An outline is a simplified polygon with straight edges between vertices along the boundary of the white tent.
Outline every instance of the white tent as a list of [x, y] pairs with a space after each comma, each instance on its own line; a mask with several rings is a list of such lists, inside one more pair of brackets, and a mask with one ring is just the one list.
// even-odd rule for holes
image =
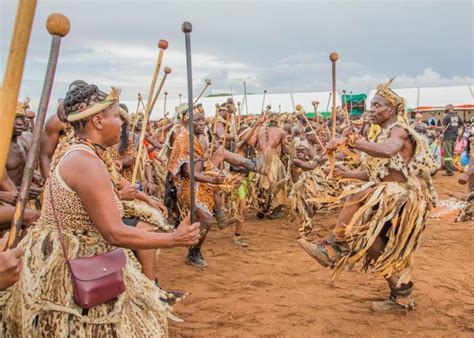
[[[406, 88], [404, 89], [394, 89], [395, 92], [406, 100], [407, 104], [407, 108], [413, 109], [425, 107], [443, 107], [448, 104], [452, 104], [456, 106], [474, 105], [474, 85], [465, 85], [463, 86], [435, 87]], [[370, 102], [374, 96], [376, 91], [372, 90], [368, 96], [368, 107]]]
[[[316, 101], [320, 102], [317, 109], [318, 112], [324, 112], [331, 109], [332, 99], [330, 100], [330, 92], [311, 92], [307, 93], [293, 93], [294, 106], [301, 104], [307, 113], [313, 111], [312, 101]], [[269, 94], [265, 95], [264, 110], [267, 105], [272, 105], [272, 111], [279, 112], [290, 112], [294, 111], [290, 93], [284, 93], [282, 94]], [[247, 95], [247, 100], [248, 110], [243, 100], [243, 95], [233, 95], [234, 103], [241, 102], [241, 112], [244, 116], [247, 112], [250, 114], [258, 114], [262, 111], [263, 94]], [[231, 96], [221, 96], [217, 97], [211, 97], [201, 98], [198, 102], [202, 104], [207, 116], [214, 116], [216, 103], [224, 103]], [[164, 115], [164, 100], [158, 100], [152, 113], [151, 120], [156, 120], [160, 118]], [[171, 99], [167, 98], [167, 111], [173, 116], [175, 107], [179, 105], [179, 99], [175, 98]], [[137, 101], [123, 101], [128, 107], [131, 113], [136, 111], [137, 105]], [[336, 105], [341, 105], [341, 97], [336, 93]], [[183, 95], [182, 100], [183, 104], [188, 101]]]

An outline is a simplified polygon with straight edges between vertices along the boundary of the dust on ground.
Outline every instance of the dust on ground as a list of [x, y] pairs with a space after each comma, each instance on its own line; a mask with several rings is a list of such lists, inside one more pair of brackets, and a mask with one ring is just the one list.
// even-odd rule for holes
[[[457, 211], [440, 212], [441, 217], [429, 220], [419, 248], [415, 255], [414, 278], [417, 310], [409, 312], [376, 313], [370, 310], [371, 301], [385, 299], [389, 294], [384, 280], [369, 274], [363, 275], [356, 268], [351, 272], [343, 272], [337, 282], [331, 283], [331, 271], [320, 266], [301, 249], [296, 242], [298, 226], [288, 218], [277, 220], [260, 220], [250, 216], [243, 233], [250, 246], [246, 248], [241, 248], [232, 243], [233, 229], [212, 230], [203, 248], [203, 254], [210, 265], [206, 270], [199, 270], [184, 264], [185, 248], [162, 250], [159, 257], [158, 270], [161, 287], [170, 290], [185, 290], [192, 293], [185, 301], [174, 306], [175, 314], [184, 319], [183, 323], [169, 322], [170, 335], [174, 337], [275, 336], [291, 337], [314, 336], [397, 336], [410, 334], [416, 336], [474, 336], [474, 291], [472, 278], [474, 274], [473, 244], [474, 238], [474, 222], [454, 223]], [[449, 193], [465, 191], [465, 187], [457, 183], [458, 174], [454, 177], [442, 177], [439, 173], [434, 181], [441, 200], [449, 199]], [[319, 235], [324, 235], [335, 222], [337, 211], [318, 213], [315, 220], [324, 229]]]

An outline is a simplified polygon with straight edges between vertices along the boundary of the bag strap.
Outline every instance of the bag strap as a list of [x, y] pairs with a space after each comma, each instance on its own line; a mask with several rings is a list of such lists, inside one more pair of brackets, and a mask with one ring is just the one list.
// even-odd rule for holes
[[59, 222], [57, 218], [56, 210], [53, 196], [52, 191], [53, 178], [52, 176], [49, 182], [49, 197], [51, 205], [56, 226], [58, 230], [59, 238], [63, 252], [65, 256], [66, 260], [68, 260], [68, 257], [63, 234], [62, 234]]

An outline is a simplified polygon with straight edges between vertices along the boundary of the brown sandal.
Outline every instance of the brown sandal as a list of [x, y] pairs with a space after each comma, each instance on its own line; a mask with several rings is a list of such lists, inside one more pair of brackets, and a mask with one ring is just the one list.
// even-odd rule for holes
[[372, 310], [377, 312], [397, 310], [415, 310], [416, 306], [415, 298], [411, 295], [414, 285], [412, 281], [407, 284], [402, 284], [399, 288], [395, 289], [391, 289], [391, 291], [388, 299], [383, 301], [373, 302], [372, 305]]
[[[298, 240], [298, 244], [313, 258], [321, 265], [324, 267], [334, 268], [339, 260], [349, 252], [346, 242], [342, 241], [337, 241], [331, 236], [326, 240], [324, 240], [318, 243], [314, 243], [308, 242], [303, 238]], [[327, 247], [330, 247], [337, 253], [331, 258], [328, 252]]]

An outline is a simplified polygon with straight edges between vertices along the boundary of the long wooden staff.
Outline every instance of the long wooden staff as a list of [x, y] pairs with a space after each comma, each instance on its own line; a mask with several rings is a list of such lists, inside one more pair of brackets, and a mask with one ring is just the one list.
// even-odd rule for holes
[[349, 97], [350, 103], [350, 107], [348, 113], [349, 111], [349, 116], [353, 115], [352, 114], [352, 110], [353, 106], [352, 101], [352, 91], [348, 92], [350, 93], [350, 99]]
[[171, 72], [172, 71], [171, 68], [167, 67], [165, 67], [164, 70], [164, 75], [157, 90], [155, 94], [152, 102], [150, 107], [149, 108], [149, 113], [148, 115], [150, 116], [153, 110], [159, 96], [164, 85], [164, 83], [167, 77]]
[[314, 134], [315, 134], [316, 138], [322, 149], [324, 151], [325, 148], [322, 143], [313, 127], [310, 123], [307, 117], [306, 118], [306, 114], [303, 113], [302, 115], [304, 118], [306, 122]]
[[344, 113], [346, 120], [346, 122], [349, 129], [350, 126], [350, 120], [347, 103], [347, 99], [346, 90], [343, 90], [343, 95], [345, 99], [344, 100]]
[[215, 105], [216, 110], [215, 115], [212, 132], [211, 139], [211, 145], [209, 149], [209, 156], [212, 155], [214, 148], [216, 140], [217, 124], [217, 118], [220, 107], [220, 106], [217, 102]]
[[291, 103], [292, 103], [293, 113], [297, 112], [296, 111], [294, 100], [293, 95], [293, 93], [290, 93]]
[[244, 102], [246, 109], [246, 115], [248, 115], [248, 107], [247, 94], [246, 87], [246, 83], [245, 81], [243, 82], [244, 88]]
[[189, 115], [188, 124], [189, 134], [190, 178], [190, 203], [191, 223], [194, 223], [196, 218], [195, 213], [195, 197], [194, 160], [194, 129], [193, 106], [193, 98], [192, 75], [191, 45], [190, 34], [192, 30], [192, 24], [189, 22], [184, 22], [182, 25], [182, 31], [185, 35], [186, 58], [187, 70], [188, 99], [188, 117]]
[[326, 112], [328, 111], [332, 95], [332, 91], [331, 93], [330, 91], [327, 104], [326, 108]]
[[164, 93], [164, 109], [163, 116], [165, 116], [166, 115], [167, 101], [168, 92], [166, 90]]
[[[222, 145], [225, 150], [226, 147], [226, 137], [229, 129], [230, 117], [230, 111], [228, 111], [227, 114], [225, 127], [223, 136], [222, 137]], [[223, 170], [224, 164], [225, 161], [222, 161], [220, 167], [221, 170]]]
[[264, 91], [263, 99], [262, 101], [262, 105], [261, 112], [264, 113], [264, 109], [265, 99], [267, 91], [265, 89]]
[[158, 75], [160, 70], [164, 52], [168, 47], [168, 41], [163, 39], [158, 41], [159, 52], [158, 56], [157, 61], [153, 75], [152, 82], [151, 82], [147, 98], [147, 103], [146, 105], [145, 112], [149, 110], [153, 99], [153, 95]]
[[237, 128], [236, 128], [238, 132], [238, 129], [240, 129], [241, 121], [241, 103], [239, 100], [237, 103], [238, 111]]
[[142, 95], [139, 93], [138, 92], [137, 103], [137, 108], [136, 112], [135, 121], [133, 121], [131, 126], [132, 130], [131, 129], [131, 134], [134, 135], [136, 126], [138, 122], [138, 117], [140, 106], [141, 105], [145, 113], [145, 107], [143, 101]]
[[144, 144], [145, 135], [146, 133], [146, 129], [149, 119], [152, 110], [158, 98], [160, 92], [163, 86], [167, 76], [171, 72], [171, 68], [165, 66], [164, 74], [154, 98], [147, 110], [146, 110], [144, 115], [140, 132], [140, 136], [139, 140], [137, 156], [135, 162], [131, 184], [135, 184], [137, 176]]
[[2, 87], [0, 91], [0, 124], [2, 131], [0, 134], [0, 177], [4, 176], [5, 165], [10, 145], [14, 124], [17, 101], [29, 42], [37, 0], [20, 0], [18, 6], [12, 38], [4, 75]]
[[206, 90], [211, 84], [211, 80], [210, 79], [206, 79], [205, 82], [205, 86], [199, 95], [194, 102], [194, 105], [196, 105]]
[[142, 99], [141, 94], [142, 93], [138, 93], [137, 96], [137, 104], [136, 113], [137, 115], [140, 107], [140, 103]]
[[164, 112], [163, 116], [162, 131], [161, 140], [164, 140], [164, 127], [166, 119], [166, 113], [167, 99], [168, 93], [166, 90], [164, 93], [165, 97], [164, 98]]
[[336, 106], [336, 62], [338, 59], [338, 55], [336, 52], [332, 52], [329, 57], [332, 63], [332, 139], [335, 139], [336, 135], [336, 113], [337, 115]]
[[27, 203], [34, 170], [37, 165], [39, 150], [39, 141], [41, 136], [51, 94], [60, 48], [61, 38], [67, 35], [70, 29], [70, 23], [67, 17], [58, 13], [54, 13], [49, 16], [46, 23], [46, 27], [48, 31], [52, 36], [52, 41], [45, 79], [39, 104], [36, 124], [33, 133], [32, 140], [23, 174], [21, 187], [17, 201], [14, 215], [8, 240], [8, 247], [13, 249], [17, 244], [22, 224], [24, 211]]
[[317, 113], [317, 109], [319, 105], [319, 101], [312, 101], [312, 103], [314, 110], [316, 121], [319, 126], [320, 123], [319, 118]]

